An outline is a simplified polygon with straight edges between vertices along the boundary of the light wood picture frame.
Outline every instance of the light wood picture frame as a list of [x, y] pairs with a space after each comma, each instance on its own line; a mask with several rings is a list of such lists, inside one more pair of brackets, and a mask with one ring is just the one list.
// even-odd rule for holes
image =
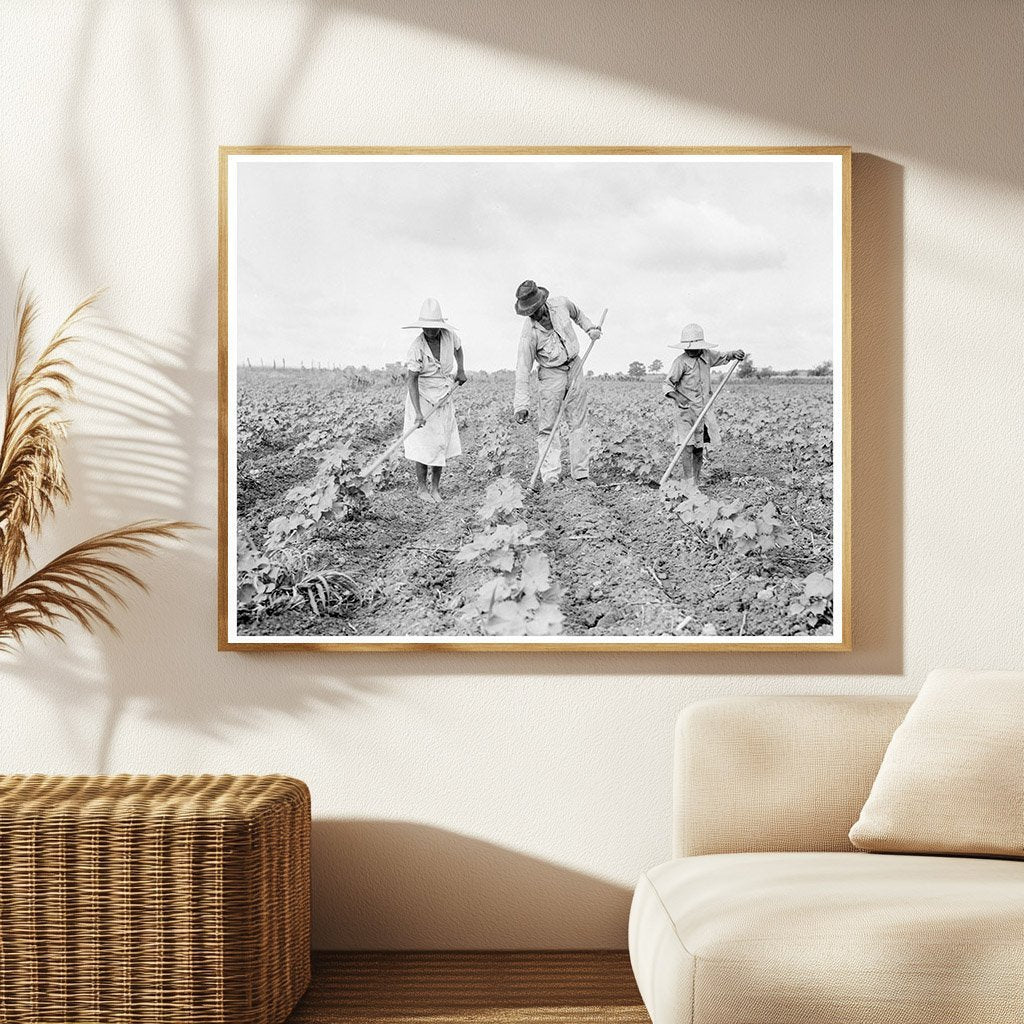
[[220, 650], [335, 650], [844, 652], [851, 650], [851, 149], [831, 147], [221, 147], [219, 170], [219, 489], [218, 635]]

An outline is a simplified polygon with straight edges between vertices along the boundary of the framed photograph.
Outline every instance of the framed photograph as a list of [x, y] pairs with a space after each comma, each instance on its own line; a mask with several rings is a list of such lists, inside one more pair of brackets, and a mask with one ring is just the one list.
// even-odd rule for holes
[[850, 651], [850, 148], [811, 148], [494, 148], [422, 149], [222, 148], [220, 157], [219, 276], [220, 497], [219, 636], [221, 649], [337, 649]]

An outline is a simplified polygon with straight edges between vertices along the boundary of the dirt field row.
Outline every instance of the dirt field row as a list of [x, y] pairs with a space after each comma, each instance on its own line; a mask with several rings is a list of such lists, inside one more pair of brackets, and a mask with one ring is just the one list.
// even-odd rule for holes
[[[830, 632], [830, 615], [793, 611], [793, 601], [806, 590], [808, 576], [831, 573], [832, 527], [831, 389], [825, 384], [744, 384], [728, 387], [721, 400], [722, 446], [709, 453], [703, 490], [710, 499], [740, 509], [705, 529], [679, 515], [651, 484], [672, 454], [667, 414], [658, 386], [648, 382], [596, 381], [591, 383], [595, 418], [594, 487], [567, 480], [525, 498], [517, 517], [544, 534], [535, 547], [547, 554], [558, 593], [565, 636], [739, 635], [758, 636]], [[457, 396], [464, 457], [454, 461], [443, 477], [444, 504], [430, 507], [413, 497], [411, 465], [398, 459], [345, 519], [328, 514], [300, 535], [305, 567], [340, 567], [357, 585], [358, 599], [276, 608], [238, 623], [245, 634], [317, 636], [427, 636], [480, 635], [487, 630], [477, 605], [479, 591], [493, 573], [484, 562], [457, 560], [459, 549], [485, 527], [478, 513], [489, 483], [504, 475], [526, 485], [536, 457], [535, 425], [511, 425], [510, 397], [503, 381], [472, 380]], [[400, 381], [357, 381], [340, 374], [295, 374], [241, 373], [238, 503], [240, 530], [258, 547], [273, 521], [289, 513], [289, 492], [315, 475], [322, 450], [347, 440], [355, 467], [377, 452], [400, 426]], [[763, 550], [739, 554], [727, 530], [743, 530], [768, 506], [776, 514]]]

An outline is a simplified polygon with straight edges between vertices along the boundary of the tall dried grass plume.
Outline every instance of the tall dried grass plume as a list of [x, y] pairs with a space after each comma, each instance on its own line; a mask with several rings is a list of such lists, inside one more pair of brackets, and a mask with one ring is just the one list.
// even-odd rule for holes
[[0, 650], [11, 650], [30, 634], [63, 639], [63, 627], [72, 620], [91, 631], [102, 625], [117, 633], [110, 614], [114, 606], [126, 604], [120, 590], [127, 584], [146, 590], [143, 580], [122, 560], [127, 556], [154, 554], [160, 544], [196, 526], [184, 521], [141, 521], [99, 534], [72, 546], [40, 568], [32, 569], [30, 545], [59, 506], [68, 504], [71, 498], [61, 452], [67, 429], [66, 410], [74, 395], [74, 368], [68, 349], [80, 339], [76, 332], [96, 300], [96, 293], [76, 306], [41, 348], [32, 341], [39, 306], [23, 280], [18, 294], [14, 343], [6, 394], [0, 460]]

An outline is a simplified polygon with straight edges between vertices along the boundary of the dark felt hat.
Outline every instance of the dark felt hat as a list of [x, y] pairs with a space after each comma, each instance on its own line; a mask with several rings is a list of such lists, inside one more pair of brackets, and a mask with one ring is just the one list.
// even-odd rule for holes
[[518, 315], [531, 316], [547, 300], [549, 293], [548, 289], [538, 285], [532, 280], [526, 280], [517, 288], [515, 309]]

